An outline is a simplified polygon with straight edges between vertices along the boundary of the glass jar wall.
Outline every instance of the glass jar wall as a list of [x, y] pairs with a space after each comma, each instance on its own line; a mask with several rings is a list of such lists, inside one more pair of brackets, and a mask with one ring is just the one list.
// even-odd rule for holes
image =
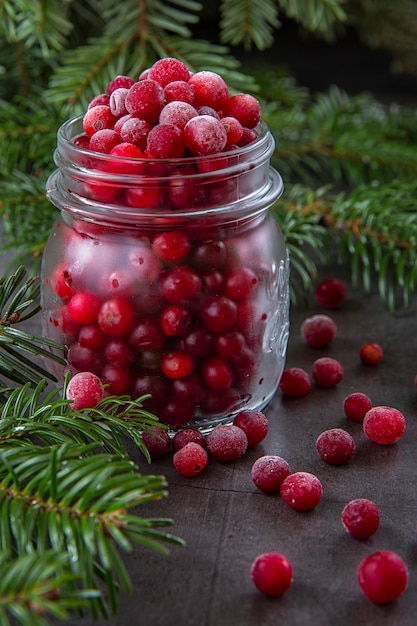
[[265, 408], [276, 390], [284, 367], [289, 328], [289, 261], [282, 234], [269, 209], [283, 191], [281, 177], [269, 166], [274, 140], [265, 125], [260, 125], [257, 140], [245, 147], [216, 156], [168, 160], [128, 159], [89, 152], [76, 143], [82, 132], [82, 118], [74, 118], [60, 127], [55, 158], [58, 168], [47, 181], [48, 199], [61, 210], [45, 249], [42, 268], [43, 331], [46, 336], [65, 345], [66, 367], [51, 366], [61, 381], [67, 371], [93, 371], [107, 384], [107, 393], [142, 398], [145, 407], [174, 429], [191, 424], [205, 431], [230, 419], [243, 408]]

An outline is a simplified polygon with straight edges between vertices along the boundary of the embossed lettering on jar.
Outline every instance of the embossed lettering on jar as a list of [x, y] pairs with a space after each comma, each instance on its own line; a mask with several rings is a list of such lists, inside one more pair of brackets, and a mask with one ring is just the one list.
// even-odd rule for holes
[[88, 370], [105, 379], [109, 392], [129, 394], [133, 397], [151, 394], [144, 405], [175, 428], [194, 422], [203, 431], [230, 420], [244, 408], [263, 409], [276, 391], [284, 367], [289, 325], [289, 261], [283, 237], [270, 208], [282, 192], [282, 178], [269, 164], [275, 142], [263, 122], [257, 128], [257, 139], [244, 147], [215, 156], [137, 161], [133, 169], [131, 159], [90, 152], [73, 141], [82, 134], [82, 117], [70, 119], [59, 130], [55, 160], [57, 167], [47, 182], [48, 199], [61, 211], [45, 249], [42, 271], [43, 334], [65, 345], [67, 367], [50, 366], [61, 381], [67, 368], [73, 372]]

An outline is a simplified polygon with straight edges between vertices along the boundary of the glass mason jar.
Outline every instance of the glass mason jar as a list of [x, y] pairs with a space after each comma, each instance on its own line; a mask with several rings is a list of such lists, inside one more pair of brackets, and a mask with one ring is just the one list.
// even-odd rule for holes
[[59, 381], [64, 379], [66, 370], [95, 372], [107, 386], [107, 393], [143, 399], [143, 406], [175, 430], [187, 424], [208, 432], [215, 424], [230, 422], [241, 409], [264, 409], [277, 389], [284, 366], [289, 330], [289, 260], [281, 232], [269, 209], [283, 191], [281, 176], [269, 165], [274, 146], [273, 137], [264, 123], [259, 126], [257, 139], [243, 147], [219, 155], [166, 160], [130, 159], [92, 152], [82, 147], [82, 116], [65, 122], [58, 132], [55, 160], [58, 169], [47, 179], [48, 198], [61, 212], [48, 241], [42, 261], [42, 317], [44, 335], [65, 345], [66, 368], [50, 363]]

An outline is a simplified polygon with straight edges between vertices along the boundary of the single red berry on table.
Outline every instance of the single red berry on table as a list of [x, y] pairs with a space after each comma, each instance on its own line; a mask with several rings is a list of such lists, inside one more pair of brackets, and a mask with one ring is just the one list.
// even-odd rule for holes
[[316, 444], [316, 449], [320, 458], [328, 464], [337, 465], [343, 464], [349, 461], [352, 457], [355, 450], [355, 443], [353, 438], [346, 430], [339, 428], [333, 428], [323, 432], [317, 437]]
[[217, 425], [209, 432], [206, 438], [207, 449], [212, 456], [217, 460], [223, 462], [230, 462], [236, 460], [245, 454], [248, 444], [247, 437], [243, 430], [236, 426], [232, 425]]
[[325, 308], [332, 309], [339, 308], [345, 300], [346, 296], [346, 286], [342, 280], [334, 278], [330, 278], [322, 281], [318, 284], [315, 290], [315, 297], [318, 303]]
[[388, 445], [393, 444], [403, 437], [406, 427], [406, 421], [404, 416], [397, 408], [386, 406], [374, 406], [366, 414], [363, 421], [363, 428], [364, 432], [370, 440], [382, 445]]
[[369, 555], [362, 560], [358, 566], [357, 575], [359, 585], [365, 596], [375, 603], [384, 604], [392, 602], [401, 596], [408, 586], [409, 574], [407, 566], [402, 558], [394, 552], [387, 550], [380, 550]]
[[188, 477], [192, 477], [200, 475], [204, 470], [208, 461], [208, 455], [205, 449], [197, 443], [193, 442], [187, 443], [173, 454], [173, 464], [176, 470], [183, 476]]
[[379, 344], [371, 342], [363, 345], [360, 349], [360, 358], [363, 363], [367, 365], [376, 365], [382, 360], [383, 356], [383, 350]]
[[71, 401], [71, 407], [77, 411], [87, 408], [94, 408], [104, 396], [104, 388], [101, 379], [93, 373], [89, 372], [79, 372], [71, 378], [66, 389], [66, 398]]
[[300, 397], [307, 395], [311, 389], [311, 382], [309, 374], [304, 369], [296, 367], [288, 368], [283, 372], [280, 381], [279, 386], [282, 392], [285, 396]]
[[199, 444], [201, 447], [206, 448], [206, 443], [204, 435], [200, 431], [195, 428], [184, 428], [177, 431], [173, 437], [172, 440], [173, 451], [176, 452], [186, 445], [188, 443], [193, 442]]
[[251, 577], [254, 584], [261, 593], [271, 597], [277, 597], [281, 595], [291, 586], [293, 578], [293, 569], [291, 563], [288, 558], [281, 554], [274, 552], [270, 552], [259, 555], [252, 564], [251, 569]]
[[345, 398], [343, 404], [344, 412], [347, 417], [353, 421], [358, 422], [363, 422], [365, 415], [368, 410], [372, 408], [372, 402], [370, 398], [365, 394], [361, 392], [356, 392], [351, 394]]
[[289, 475], [282, 482], [280, 490], [280, 494], [283, 500], [293, 509], [301, 511], [310, 510], [316, 507], [319, 503], [322, 497], [323, 491], [321, 481], [313, 474], [308, 472], [300, 471]]
[[302, 337], [308, 345], [314, 348], [321, 348], [329, 345], [334, 341], [337, 331], [337, 327], [333, 319], [327, 315], [323, 314], [316, 314], [305, 319], [301, 326], [301, 333]]
[[252, 466], [251, 473], [251, 477], [253, 482], [258, 489], [265, 492], [279, 492], [282, 483], [285, 478], [291, 474], [291, 470], [287, 461], [281, 457], [276, 455], [266, 455], [257, 459]]
[[344, 371], [343, 367], [339, 361], [330, 357], [323, 357], [318, 359], [313, 363], [312, 370], [312, 378], [317, 385], [323, 387], [332, 387], [340, 383], [344, 377]]
[[147, 449], [152, 460], [158, 459], [166, 455], [171, 449], [171, 439], [166, 429], [156, 425], [153, 425], [142, 433], [142, 439]]
[[269, 423], [265, 414], [259, 410], [253, 409], [244, 409], [235, 416], [233, 423], [244, 431], [248, 440], [248, 447], [254, 447], [264, 440], [268, 432]]
[[359, 539], [364, 539], [370, 537], [377, 531], [380, 522], [380, 518], [378, 506], [374, 502], [364, 498], [359, 498], [350, 501], [343, 509], [341, 515], [342, 524], [347, 533], [353, 537]]

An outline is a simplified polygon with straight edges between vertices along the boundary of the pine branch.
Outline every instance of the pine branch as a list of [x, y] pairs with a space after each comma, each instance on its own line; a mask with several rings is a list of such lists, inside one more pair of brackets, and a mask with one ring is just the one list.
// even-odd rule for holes
[[77, 589], [76, 580], [86, 590], [98, 590], [104, 583], [108, 599], [93, 594], [87, 597], [91, 616], [108, 615], [107, 601], [113, 614], [117, 611], [117, 595], [119, 586], [128, 594], [131, 589], [130, 579], [119, 553], [131, 551], [133, 543], [139, 543], [150, 549], [168, 553], [164, 543], [182, 545], [179, 539], [159, 529], [169, 524], [171, 520], [142, 518], [128, 511], [137, 506], [166, 496], [166, 481], [162, 476], [142, 475], [137, 472], [137, 467], [125, 456], [94, 453], [99, 449], [96, 444], [84, 446], [68, 445], [45, 447], [32, 444], [9, 445], [0, 449], [0, 550], [8, 552], [12, 544], [18, 557], [34, 551], [40, 554], [51, 547], [56, 555], [66, 553], [68, 557], [67, 573], [74, 575], [73, 590]]
[[227, 1], [223, 0], [221, 4], [221, 12], [220, 29], [222, 42], [234, 46], [242, 44], [245, 49], [250, 49], [253, 43], [259, 50], [263, 50], [271, 46], [274, 40], [274, 34], [273, 30], [279, 28], [281, 24], [278, 18], [278, 11], [276, 5], [275, 0], [252, 0], [249, 2], [246, 0], [231, 0]]

